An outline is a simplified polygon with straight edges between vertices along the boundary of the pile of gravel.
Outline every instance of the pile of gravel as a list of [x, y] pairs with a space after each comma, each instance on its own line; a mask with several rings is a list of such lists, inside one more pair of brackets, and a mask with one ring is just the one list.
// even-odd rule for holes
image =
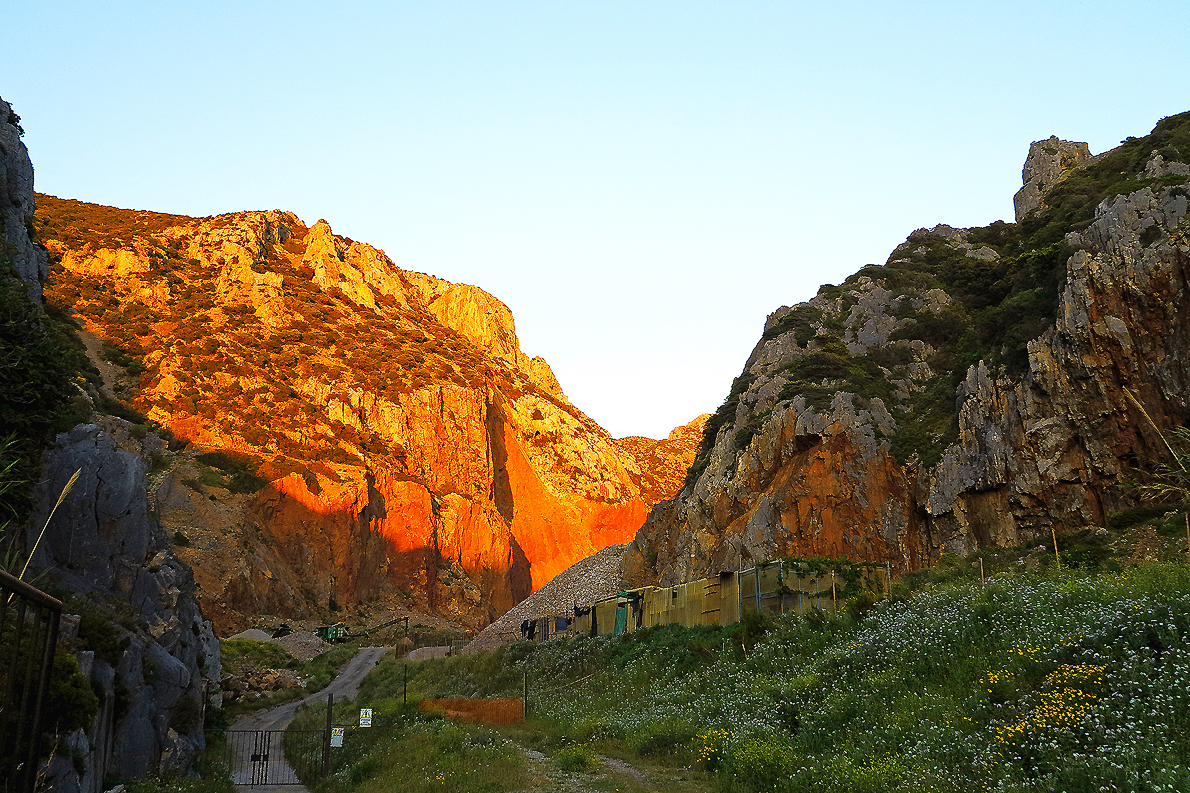
[[313, 633], [309, 632], [295, 632], [273, 640], [284, 648], [292, 655], [305, 662], [330, 649], [331, 645], [325, 642]]
[[575, 605], [587, 605], [594, 601], [615, 595], [622, 590], [620, 571], [621, 561], [628, 546], [622, 544], [610, 546], [576, 563], [558, 575], [479, 633], [462, 651], [467, 654], [487, 651], [522, 638], [520, 628], [522, 621], [548, 615], [571, 615]]
[[249, 639], [274, 643], [279, 645], [293, 656], [306, 662], [329, 649], [331, 645], [327, 643], [311, 632], [295, 632], [278, 638], [274, 638], [264, 630], [252, 628], [230, 637], [232, 639]]

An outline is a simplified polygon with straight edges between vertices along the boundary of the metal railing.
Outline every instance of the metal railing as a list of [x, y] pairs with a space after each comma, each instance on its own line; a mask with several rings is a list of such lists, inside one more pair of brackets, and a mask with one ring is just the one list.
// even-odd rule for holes
[[54, 657], [62, 608], [60, 601], [0, 570], [0, 790], [4, 793], [32, 793], [35, 787], [42, 726], [42, 718]]

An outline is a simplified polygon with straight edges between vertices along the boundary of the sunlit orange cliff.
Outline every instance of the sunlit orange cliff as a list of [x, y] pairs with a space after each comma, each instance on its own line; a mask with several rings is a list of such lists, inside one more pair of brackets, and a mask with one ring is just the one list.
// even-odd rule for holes
[[[335, 235], [323, 220], [308, 228], [291, 212], [247, 212], [204, 219], [122, 210], [39, 195], [36, 227], [53, 260], [49, 302], [77, 314], [120, 374], [112, 397], [123, 397], [135, 411], [190, 444], [152, 479], [158, 517], [168, 533], [201, 539], [177, 550], [194, 567], [204, 610], [225, 630], [240, 626], [254, 612], [297, 617], [396, 593], [416, 607], [478, 623], [492, 620], [572, 563], [608, 545], [630, 541], [653, 503], [674, 493], [681, 477], [657, 471], [687, 467], [694, 444], [631, 438], [622, 445], [568, 401], [546, 361], [521, 353], [510, 309], [482, 289], [400, 269], [381, 250]], [[701, 418], [674, 436], [700, 436]]]

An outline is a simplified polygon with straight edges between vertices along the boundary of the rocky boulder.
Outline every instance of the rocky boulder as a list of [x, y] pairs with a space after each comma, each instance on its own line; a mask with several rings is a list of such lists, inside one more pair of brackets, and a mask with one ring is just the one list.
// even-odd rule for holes
[[[157, 439], [137, 441], [132, 433], [124, 433], [125, 450], [99, 425], [89, 423], [62, 434], [43, 456], [42, 477], [35, 490], [36, 505], [26, 532], [27, 547], [34, 548], [31, 569], [44, 572], [55, 588], [68, 591], [67, 608], [83, 608], [79, 640], [93, 648], [80, 652], [80, 666], [100, 696], [100, 709], [90, 728], [68, 738], [84, 769], [79, 775], [72, 765], [51, 769], [54, 789], [100, 791], [106, 775], [129, 779], [155, 773], [186, 772], [204, 746], [203, 713], [207, 707], [220, 707], [220, 652], [210, 621], [205, 620], [197, 604], [192, 571], [174, 555], [164, 534], [148, 511], [145, 455]], [[41, 529], [74, 471], [80, 475], [41, 535]], [[128, 423], [108, 418], [128, 430]]]
[[1044, 140], [1032, 142], [1022, 172], [1023, 186], [1014, 196], [1015, 217], [1018, 223], [1031, 212], [1044, 206], [1043, 197], [1046, 191], [1071, 170], [1091, 158], [1088, 143], [1067, 141], [1052, 136]]

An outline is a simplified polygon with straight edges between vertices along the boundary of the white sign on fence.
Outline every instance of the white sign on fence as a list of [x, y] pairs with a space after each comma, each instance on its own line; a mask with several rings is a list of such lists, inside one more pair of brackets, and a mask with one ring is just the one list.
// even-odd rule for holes
[[372, 708], [360, 708], [360, 714], [359, 725], [361, 728], [366, 727], [372, 727]]
[[331, 734], [331, 747], [342, 747], [344, 738], [345, 728], [343, 727], [333, 727]]

